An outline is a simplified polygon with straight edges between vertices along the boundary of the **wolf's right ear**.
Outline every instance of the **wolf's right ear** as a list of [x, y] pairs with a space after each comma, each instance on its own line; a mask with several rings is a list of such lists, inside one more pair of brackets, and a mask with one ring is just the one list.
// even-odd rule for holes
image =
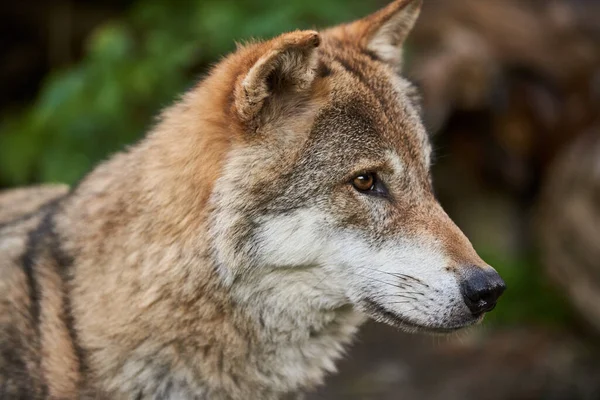
[[314, 80], [317, 63], [316, 50], [320, 43], [320, 35], [315, 31], [297, 31], [287, 33], [260, 45], [257, 50], [264, 52], [250, 68], [247, 73], [239, 78], [234, 91], [235, 108], [241, 121], [245, 123], [250, 123], [257, 118], [265, 103], [266, 99], [282, 90], [302, 91], [308, 89]]

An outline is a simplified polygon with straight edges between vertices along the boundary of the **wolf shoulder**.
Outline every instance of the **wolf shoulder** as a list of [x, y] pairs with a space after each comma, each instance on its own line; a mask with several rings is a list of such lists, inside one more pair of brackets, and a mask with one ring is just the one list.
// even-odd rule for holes
[[35, 298], [31, 291], [32, 287], [24, 262], [28, 249], [29, 237], [40, 223], [46, 209], [68, 193], [68, 187], [64, 185], [48, 185], [0, 191], [0, 399], [25, 398], [37, 398], [42, 391], [38, 377], [36, 348], [37, 338], [36, 323], [30, 314]]
[[44, 207], [64, 196], [68, 193], [69, 189], [68, 185], [43, 185], [21, 188], [5, 190], [0, 190], [0, 232], [7, 228], [16, 226], [34, 217], [41, 212]]

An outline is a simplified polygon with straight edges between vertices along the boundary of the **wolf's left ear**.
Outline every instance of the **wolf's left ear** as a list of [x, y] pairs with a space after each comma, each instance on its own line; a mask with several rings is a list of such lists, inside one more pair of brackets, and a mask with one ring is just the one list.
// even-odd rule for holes
[[398, 70], [402, 67], [402, 47], [408, 35], [416, 23], [422, 4], [422, 0], [396, 0], [384, 8], [364, 18], [348, 24], [333, 28], [326, 33], [340, 40], [357, 44], [364, 50], [370, 52], [379, 59], [391, 65]]
[[235, 108], [241, 120], [246, 123], [252, 122], [261, 113], [268, 98], [275, 96], [280, 93], [292, 91], [297, 92], [306, 91], [311, 85], [315, 76], [317, 61], [315, 52], [320, 43], [320, 35], [315, 31], [298, 31], [284, 34], [269, 41], [257, 45], [251, 49], [259, 56], [236, 84], [234, 95], [235, 99]]

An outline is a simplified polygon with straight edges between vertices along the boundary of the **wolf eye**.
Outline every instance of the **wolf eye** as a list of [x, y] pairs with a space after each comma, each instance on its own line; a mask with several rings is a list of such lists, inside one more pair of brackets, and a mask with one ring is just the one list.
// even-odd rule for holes
[[369, 173], [365, 173], [357, 176], [353, 178], [352, 183], [355, 189], [359, 191], [364, 192], [369, 191], [374, 189], [375, 182], [375, 178], [374, 174]]
[[371, 195], [383, 197], [388, 197], [388, 191], [384, 183], [378, 178], [377, 174], [373, 173], [362, 173], [355, 176], [350, 182], [354, 188], [356, 190], [361, 193]]

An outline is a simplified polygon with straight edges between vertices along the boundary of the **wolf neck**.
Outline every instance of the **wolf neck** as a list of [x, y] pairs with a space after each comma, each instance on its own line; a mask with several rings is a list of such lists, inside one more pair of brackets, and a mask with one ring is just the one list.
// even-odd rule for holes
[[[230, 289], [230, 295], [238, 305], [238, 312], [255, 327], [256, 337], [255, 357], [258, 362], [247, 372], [262, 387], [271, 386], [280, 393], [310, 388], [322, 383], [326, 373], [336, 372], [334, 363], [343, 354], [344, 346], [350, 343], [360, 324], [364, 321], [364, 317], [353, 309], [351, 305], [327, 304], [317, 305], [317, 300], [306, 296], [304, 292], [298, 290], [297, 282], [316, 277], [307, 271], [272, 271], [269, 275], [258, 279], [250, 279], [244, 282], [237, 281]], [[313, 278], [312, 283], [319, 283]]]
[[[170, 247], [165, 252], [178, 252], [182, 262], [158, 267], [152, 272], [142, 267], [140, 279], [120, 283], [121, 289], [130, 294], [119, 300], [120, 293], [104, 293], [102, 302], [94, 305], [89, 288], [74, 289], [74, 302], [80, 309], [87, 304], [102, 311], [84, 316], [76, 315], [83, 347], [97, 363], [89, 366], [93, 372], [107, 379], [99, 384], [105, 388], [119, 388], [115, 398], [122, 395], [126, 398], [163, 392], [165, 398], [204, 396], [213, 399], [247, 399], [250, 394], [263, 393], [262, 399], [275, 399], [284, 393], [309, 388], [322, 383], [325, 373], [335, 371], [334, 361], [342, 355], [344, 345], [349, 343], [363, 318], [348, 306], [322, 309], [304, 306], [306, 299], [290, 295], [293, 280], [302, 279], [302, 275], [275, 276], [261, 282], [239, 281], [228, 287], [223, 286], [210, 257], [205, 253], [193, 258], [185, 249]], [[96, 277], [94, 285], [106, 285], [110, 276]], [[170, 256], [163, 254], [163, 260]]]

